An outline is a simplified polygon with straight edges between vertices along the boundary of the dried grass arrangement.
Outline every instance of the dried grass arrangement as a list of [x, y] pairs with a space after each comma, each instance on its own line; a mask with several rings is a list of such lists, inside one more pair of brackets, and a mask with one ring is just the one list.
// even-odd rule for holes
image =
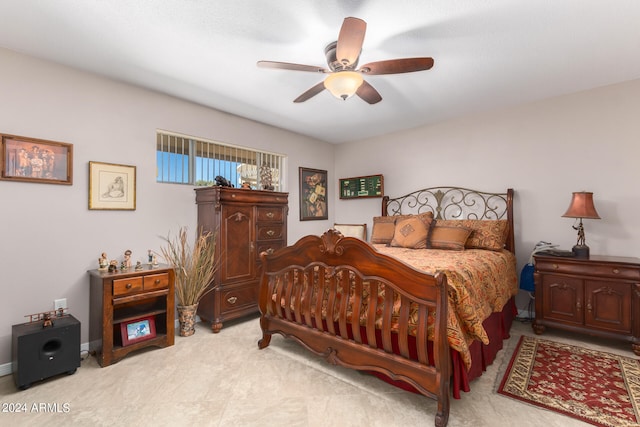
[[168, 244], [161, 248], [162, 255], [166, 262], [175, 268], [175, 285], [177, 304], [181, 306], [189, 306], [199, 303], [200, 299], [210, 290], [209, 286], [218, 267], [215, 257], [216, 245], [215, 235], [209, 232], [202, 233], [198, 232], [192, 247], [189, 243], [186, 227], [181, 227], [175, 239], [169, 236], [164, 239]]

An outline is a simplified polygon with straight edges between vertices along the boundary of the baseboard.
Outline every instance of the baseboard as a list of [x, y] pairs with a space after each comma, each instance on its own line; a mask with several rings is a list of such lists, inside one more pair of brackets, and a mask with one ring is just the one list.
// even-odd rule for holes
[[528, 310], [524, 309], [518, 309], [518, 318], [521, 319], [525, 319], [530, 320], [534, 318], [536, 316], [530, 316], [530, 314]]
[[[12, 363], [11, 362], [0, 365], [0, 377], [12, 374]], [[81, 345], [80, 349], [81, 355], [89, 352], [89, 343], [85, 343]]]
[[5, 363], [7, 364], [0, 365], [0, 376], [4, 376], [9, 375], [12, 373], [12, 363]]

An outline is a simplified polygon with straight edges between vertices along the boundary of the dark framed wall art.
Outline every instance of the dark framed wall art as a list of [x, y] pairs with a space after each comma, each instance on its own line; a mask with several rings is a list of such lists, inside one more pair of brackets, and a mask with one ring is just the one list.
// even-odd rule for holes
[[72, 185], [73, 144], [71, 144], [12, 135], [0, 134], [1, 140], [1, 168], [0, 179], [5, 180], [42, 183]]
[[340, 199], [348, 199], [378, 197], [384, 197], [384, 184], [383, 175], [370, 175], [368, 176], [364, 176], [349, 178], [339, 179], [340, 195]]
[[311, 220], [324, 220], [328, 219], [328, 206], [327, 183], [327, 171], [300, 167], [299, 172], [300, 200], [300, 221]]

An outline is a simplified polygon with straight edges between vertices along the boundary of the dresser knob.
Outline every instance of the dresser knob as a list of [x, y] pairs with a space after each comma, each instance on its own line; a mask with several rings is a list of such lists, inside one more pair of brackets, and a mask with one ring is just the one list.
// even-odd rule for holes
[[269, 236], [272, 236], [276, 233], [272, 230], [269, 230], [265, 233]]
[[558, 264], [554, 264], [552, 265], [554, 269], [558, 269], [559, 267], [559, 265]]
[[231, 304], [235, 304], [237, 300], [237, 297], [234, 296], [227, 299], [227, 301]]
[[274, 213], [273, 212], [269, 212], [265, 215], [269, 218], [273, 218], [274, 217]]
[[132, 288], [132, 284], [131, 283], [127, 283], [125, 287], [126, 289], [130, 289]]
[[160, 279], [156, 279], [155, 282], [155, 284], [160, 284], [161, 283]]
[[617, 269], [613, 269], [613, 273], [615, 274], [619, 274], [620, 272], [620, 270], [616, 268]]

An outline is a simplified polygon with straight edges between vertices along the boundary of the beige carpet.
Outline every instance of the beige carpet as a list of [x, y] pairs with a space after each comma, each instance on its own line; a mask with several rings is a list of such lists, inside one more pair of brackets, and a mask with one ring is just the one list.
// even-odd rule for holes
[[[86, 359], [74, 375], [57, 377], [34, 385], [26, 391], [17, 391], [11, 376], [0, 377], [0, 425], [23, 426], [50, 425], [73, 426], [176, 426], [191, 425], [214, 426], [382, 426], [433, 426], [435, 403], [423, 396], [400, 390], [371, 376], [331, 365], [309, 353], [296, 343], [276, 335], [268, 348], [258, 351], [257, 342], [261, 335], [257, 317], [240, 322], [228, 322], [219, 334], [212, 334], [206, 325], [199, 324], [195, 335], [187, 338], [177, 337], [174, 347], [138, 352], [107, 368], [100, 368], [93, 357]], [[547, 427], [584, 426], [582, 422], [496, 394], [495, 386], [512, 352], [503, 350], [496, 361], [481, 378], [472, 383], [472, 391], [451, 402], [449, 426], [543, 426]], [[587, 337], [577, 337], [591, 340], [589, 346], [632, 356], [625, 343], [614, 343], [610, 346]], [[529, 324], [515, 323], [508, 346], [514, 346], [521, 334], [533, 335]], [[549, 331], [544, 338], [581, 342]]]

